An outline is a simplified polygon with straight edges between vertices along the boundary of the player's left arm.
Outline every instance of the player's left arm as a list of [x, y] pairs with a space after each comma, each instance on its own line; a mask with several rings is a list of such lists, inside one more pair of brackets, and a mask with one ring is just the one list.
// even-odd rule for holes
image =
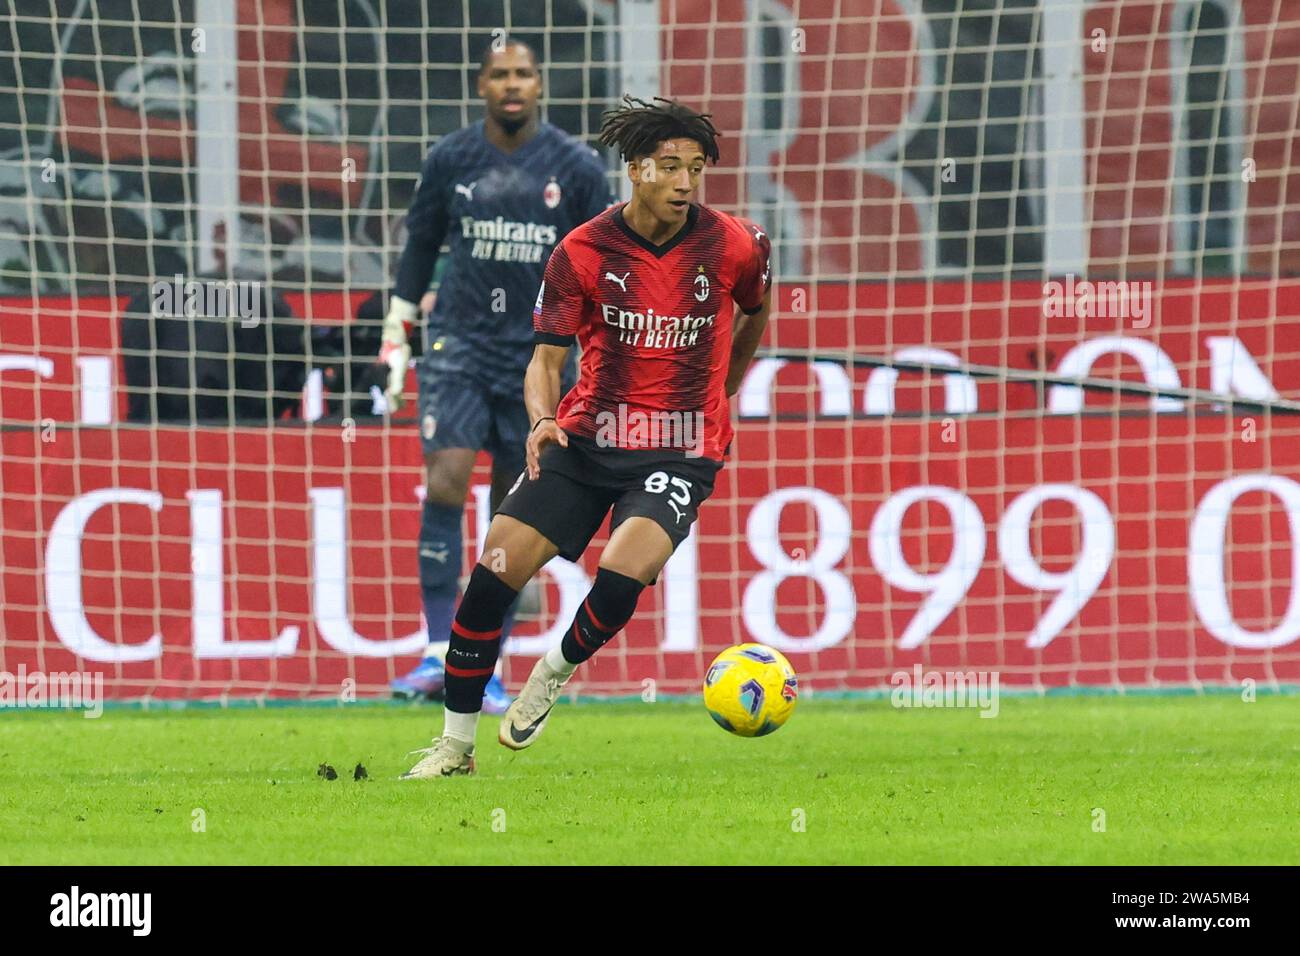
[[734, 322], [729, 367], [726, 382], [726, 393], [729, 398], [738, 391], [764, 333], [770, 313], [771, 295], [770, 289], [765, 293], [760, 309], [756, 312], [748, 315], [742, 310], [737, 312]]
[[733, 297], [740, 310], [733, 321], [732, 344], [725, 388], [728, 398], [738, 391], [764, 333], [770, 316], [771, 302], [770, 240], [764, 231], [750, 221], [742, 220], [748, 229], [750, 242], [739, 270], [733, 292]]

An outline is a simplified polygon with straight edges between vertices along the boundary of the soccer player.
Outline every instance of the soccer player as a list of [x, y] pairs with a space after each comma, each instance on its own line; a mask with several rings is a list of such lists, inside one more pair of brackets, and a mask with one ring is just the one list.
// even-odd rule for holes
[[[448, 776], [473, 773], [475, 736], [483, 685], [494, 672], [505, 613], [524, 584], [556, 553], [577, 561], [612, 508], [611, 532], [592, 588], [562, 640], [539, 661], [500, 723], [498, 741], [514, 750], [535, 743], [562, 688], [576, 669], [628, 623], [643, 588], [652, 582], [689, 531], [728, 453], [732, 432], [727, 398], [737, 391], [766, 326], [770, 304], [769, 241], [763, 231], [743, 220], [693, 202], [706, 164], [718, 160], [717, 132], [707, 115], [658, 97], [653, 104], [625, 96], [622, 107], [606, 114], [600, 142], [618, 148], [632, 184], [632, 198], [573, 231], [562, 241], [549, 261], [534, 312], [536, 344], [523, 386], [532, 426], [527, 442], [527, 469], [500, 506], [489, 529], [484, 555], [473, 571], [451, 628], [447, 665], [444, 729], [405, 778]], [[583, 346], [579, 383], [561, 400], [564, 359], [575, 339]]]
[[[492, 507], [524, 468], [524, 446], [530, 425], [522, 394], [522, 380], [532, 352], [531, 306], [553, 248], [570, 230], [606, 209], [613, 201], [603, 165], [594, 150], [537, 117], [542, 85], [535, 53], [528, 44], [508, 38], [484, 51], [476, 87], [486, 107], [483, 120], [441, 139], [426, 157], [407, 219], [409, 237], [398, 266], [396, 286], [384, 324], [381, 358], [390, 368], [386, 393], [391, 411], [400, 408], [410, 352], [406, 327], [416, 321], [444, 239], [450, 247], [450, 261], [428, 321], [425, 356], [419, 367], [419, 424], [424, 453], [426, 486], [419, 540], [419, 565], [422, 599], [431, 643], [447, 639], [459, 590], [464, 502], [477, 452], [485, 448], [493, 457]], [[428, 697], [442, 690], [445, 667], [431, 649], [414, 671], [392, 682], [396, 696]], [[484, 685], [489, 709], [499, 714], [509, 701], [498, 679]], [[566, 362], [561, 388], [576, 379], [576, 361]]]

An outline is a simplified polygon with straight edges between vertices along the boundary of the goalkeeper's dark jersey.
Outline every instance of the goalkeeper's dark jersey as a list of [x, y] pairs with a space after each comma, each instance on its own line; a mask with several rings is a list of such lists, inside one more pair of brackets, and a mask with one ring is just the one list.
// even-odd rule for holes
[[606, 209], [613, 201], [602, 163], [594, 151], [549, 123], [541, 123], [535, 136], [512, 154], [503, 153], [488, 141], [481, 121], [440, 139], [427, 156], [407, 220], [409, 236], [398, 270], [396, 295], [416, 303], [427, 289], [440, 245], [448, 243], [450, 258], [430, 320], [428, 342], [447, 335], [462, 341], [480, 368], [521, 377], [533, 351], [532, 307], [552, 250], [569, 231]]

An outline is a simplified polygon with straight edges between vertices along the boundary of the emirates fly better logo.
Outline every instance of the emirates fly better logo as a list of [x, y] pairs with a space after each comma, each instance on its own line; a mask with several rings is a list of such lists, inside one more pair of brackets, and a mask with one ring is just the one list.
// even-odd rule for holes
[[686, 315], [682, 317], [656, 314], [652, 308], [642, 312], [633, 311], [602, 303], [601, 308], [602, 318], [606, 324], [618, 329], [620, 342], [650, 350], [692, 348], [698, 343], [701, 331], [714, 325], [716, 313], [703, 316]]
[[461, 216], [461, 231], [465, 238], [474, 240], [471, 252], [472, 258], [502, 262], [540, 263], [544, 252], [557, 242], [557, 230], [555, 225], [507, 220], [500, 216], [490, 219], [479, 219], [469, 216]]

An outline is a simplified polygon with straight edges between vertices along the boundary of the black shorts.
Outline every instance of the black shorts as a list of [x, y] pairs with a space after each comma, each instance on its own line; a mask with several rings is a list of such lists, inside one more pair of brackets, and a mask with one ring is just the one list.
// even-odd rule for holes
[[721, 462], [701, 457], [689, 458], [678, 452], [601, 447], [592, 439], [570, 435], [568, 448], [552, 444], [542, 452], [539, 478], [531, 481], [524, 471], [497, 511], [533, 527], [557, 547], [561, 556], [571, 561], [578, 560], [612, 508], [611, 532], [629, 517], [646, 517], [656, 522], [670, 537], [674, 550], [688, 535], [701, 503], [710, 496]]

